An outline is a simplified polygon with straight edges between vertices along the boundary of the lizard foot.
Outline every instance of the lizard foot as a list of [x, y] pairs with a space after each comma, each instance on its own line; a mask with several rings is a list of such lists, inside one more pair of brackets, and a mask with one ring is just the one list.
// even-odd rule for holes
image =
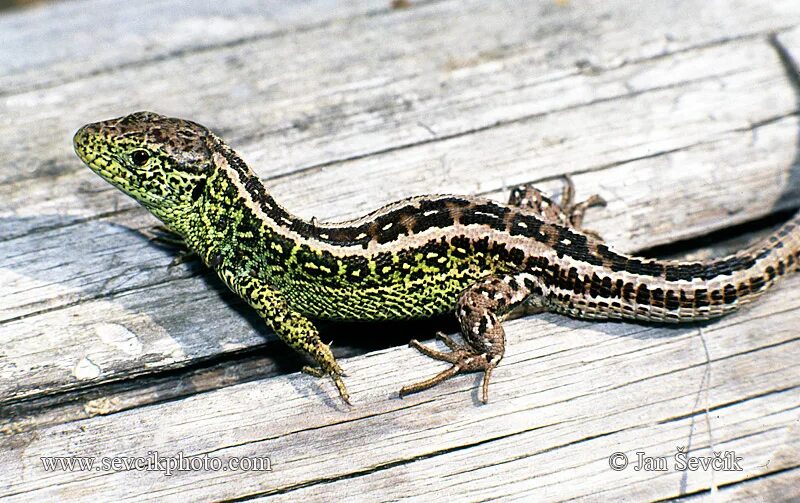
[[200, 259], [199, 255], [195, 253], [190, 251], [180, 252], [173, 258], [168, 266], [170, 269], [182, 264], [192, 262]]
[[353, 406], [350, 401], [350, 397], [342, 378], [345, 375], [341, 368], [336, 364], [335, 368], [329, 369], [325, 369], [317, 367], [305, 366], [302, 368], [302, 372], [319, 378], [329, 376], [332, 380], [338, 391], [341, 398], [348, 406]]
[[585, 215], [586, 210], [593, 207], [604, 207], [608, 204], [600, 195], [594, 194], [585, 200], [574, 204], [574, 196], [575, 192], [574, 183], [569, 175], [563, 175], [563, 186], [560, 205], [568, 220], [568, 224], [575, 228], [600, 240], [602, 240], [601, 236], [596, 232], [582, 228], [583, 219]]
[[435, 350], [423, 345], [416, 340], [411, 340], [409, 346], [434, 359], [447, 362], [453, 364], [450, 368], [429, 379], [405, 386], [398, 392], [401, 397], [428, 389], [455, 376], [460, 373], [475, 372], [481, 371], [484, 373], [482, 387], [482, 403], [488, 403], [488, 387], [492, 372], [500, 361], [490, 361], [486, 353], [478, 354], [471, 347], [458, 343], [445, 334], [438, 332], [435, 336], [449, 347], [451, 352], [443, 352]]
[[522, 207], [533, 211], [547, 220], [554, 221], [563, 225], [568, 225], [602, 241], [602, 239], [596, 232], [582, 228], [582, 223], [586, 210], [593, 207], [602, 207], [606, 205], [606, 201], [600, 196], [596, 194], [578, 203], [574, 203], [575, 187], [570, 175], [562, 175], [563, 187], [558, 202], [547, 196], [531, 184], [521, 185], [512, 190], [508, 201], [509, 205]]

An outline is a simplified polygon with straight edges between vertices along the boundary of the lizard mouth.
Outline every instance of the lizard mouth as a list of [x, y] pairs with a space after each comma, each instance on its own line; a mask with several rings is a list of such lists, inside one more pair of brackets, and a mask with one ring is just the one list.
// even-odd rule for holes
[[134, 170], [124, 167], [115, 154], [111, 152], [102, 132], [102, 123], [86, 124], [73, 135], [73, 146], [74, 150], [83, 163], [108, 183], [116, 187], [132, 197], [139, 203], [148, 208], [160, 208], [163, 204], [163, 200], [156, 195], [141, 190], [140, 183]]
[[94, 172], [113, 185], [125, 191], [127, 182], [124, 176], [118, 170], [112, 169], [112, 161], [106, 156], [102, 155], [102, 149], [97, 149], [101, 144], [97, 134], [97, 129], [95, 124], [89, 124], [79, 129], [73, 137], [73, 146], [74, 150], [80, 159]]

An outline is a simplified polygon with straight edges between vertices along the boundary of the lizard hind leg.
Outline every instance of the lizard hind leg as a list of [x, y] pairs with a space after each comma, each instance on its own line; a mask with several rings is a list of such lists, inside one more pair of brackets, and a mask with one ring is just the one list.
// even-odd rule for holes
[[511, 192], [508, 203], [510, 205], [529, 209], [548, 220], [580, 230], [598, 239], [603, 240], [596, 232], [582, 228], [582, 223], [586, 210], [593, 207], [602, 207], [606, 205], [606, 201], [596, 193], [583, 201], [574, 204], [575, 187], [570, 175], [563, 175], [563, 188], [558, 202], [556, 202], [537, 189], [531, 184], [527, 184], [516, 187]]
[[516, 186], [511, 192], [508, 201], [508, 205], [527, 209], [532, 211], [546, 220], [564, 225], [569, 225], [570, 220], [568, 214], [562, 209], [561, 205], [553, 200], [531, 184]]
[[462, 293], [457, 305], [456, 312], [466, 344], [458, 343], [442, 333], [438, 333], [437, 337], [449, 348], [449, 352], [437, 351], [412, 340], [409, 345], [425, 355], [434, 359], [450, 363], [450, 367], [433, 377], [404, 387], [399, 391], [401, 396], [426, 390], [460, 373], [483, 372], [481, 400], [488, 403], [488, 388], [492, 372], [502, 359], [505, 349], [505, 335], [501, 322], [502, 316], [521, 303], [532, 293], [527, 285], [534, 278], [525, 272], [513, 275], [491, 276], [480, 282], [474, 284]]

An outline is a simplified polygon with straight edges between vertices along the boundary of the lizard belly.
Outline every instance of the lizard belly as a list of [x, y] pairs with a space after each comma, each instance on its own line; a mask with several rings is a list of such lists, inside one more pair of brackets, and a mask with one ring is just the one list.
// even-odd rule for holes
[[279, 287], [292, 307], [302, 313], [312, 317], [339, 320], [390, 320], [424, 318], [442, 314], [453, 310], [461, 293], [474, 282], [493, 273], [479, 268], [468, 268], [459, 270], [443, 270], [436, 274], [426, 274], [417, 278], [406, 276], [386, 281], [351, 282], [338, 280], [320, 281], [317, 277], [313, 280], [297, 275], [286, 276]]

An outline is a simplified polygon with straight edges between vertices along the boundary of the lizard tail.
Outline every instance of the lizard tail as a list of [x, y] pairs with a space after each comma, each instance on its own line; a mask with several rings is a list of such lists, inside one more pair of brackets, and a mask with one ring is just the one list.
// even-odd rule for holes
[[[599, 242], [596, 246], [598, 256], [604, 258], [604, 264], [589, 276], [574, 279], [569, 285], [559, 284], [545, 295], [553, 300], [548, 303], [551, 310], [579, 318], [598, 319], [632, 319], [651, 322], [677, 323], [712, 319], [734, 311], [760, 296], [784, 276], [800, 268], [800, 212], [769, 236], [737, 253], [722, 258], [696, 262], [655, 260], [616, 254]], [[571, 289], [570, 302], [556, 301], [567, 289]]]

